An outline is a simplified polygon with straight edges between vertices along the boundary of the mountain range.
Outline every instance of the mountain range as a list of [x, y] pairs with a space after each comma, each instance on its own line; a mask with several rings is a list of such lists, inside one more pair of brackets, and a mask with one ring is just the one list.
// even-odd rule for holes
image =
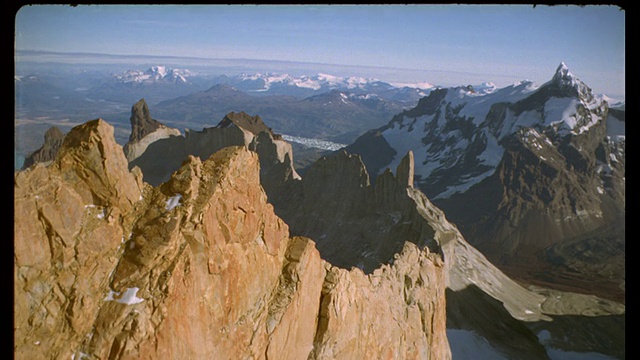
[[350, 93], [375, 95], [383, 99], [404, 102], [414, 102], [426, 95], [435, 86], [426, 82], [414, 84], [394, 84], [376, 79], [350, 76], [343, 77], [320, 73], [312, 76], [300, 76], [296, 77], [286, 74], [264, 73], [245, 74], [233, 76], [224, 75], [217, 78], [217, 82], [221, 84], [227, 84], [253, 95], [288, 95], [296, 97], [307, 97], [336, 90]]
[[[371, 128], [383, 125], [393, 115], [416, 104], [419, 98], [429, 93], [430, 84], [414, 85], [392, 84], [373, 79], [334, 76], [326, 74], [296, 77], [274, 74], [235, 75], [215, 76], [205, 71], [200, 72], [158, 64], [144, 69], [131, 68], [124, 71], [113, 68], [84, 69], [73, 67], [48, 67], [44, 66], [19, 66], [14, 80], [16, 120], [16, 152], [24, 157], [35, 150], [49, 126], [54, 125], [65, 131], [89, 118], [101, 117], [109, 120], [116, 128], [116, 140], [121, 144], [127, 142], [129, 107], [142, 98], [154, 106], [154, 113], [165, 123], [180, 129], [188, 127], [195, 128], [205, 125], [213, 125], [229, 111], [259, 113], [279, 132], [293, 136], [347, 143]], [[176, 103], [187, 103], [189, 107], [175, 107]], [[196, 100], [199, 98], [211, 98], [209, 102]], [[303, 121], [313, 126], [299, 125]]]
[[[203, 162], [192, 155], [165, 182], [154, 187], [142, 180], [148, 176], [135, 166], [129, 173], [125, 155], [113, 138], [113, 128], [99, 118], [71, 130], [49, 166], [40, 163], [16, 174], [18, 221], [16, 225], [16, 287], [17, 355], [36, 356], [44, 350], [51, 358], [96, 356], [113, 358], [206, 356], [212, 353], [231, 357], [259, 353], [274, 357], [299, 356], [317, 359], [368, 357], [394, 353], [403, 358], [450, 358], [462, 349], [478, 349], [464, 340], [467, 333], [489, 341], [487, 358], [547, 359], [548, 340], [595, 321], [605, 321], [603, 330], [588, 329], [589, 342], [577, 342], [583, 331], [564, 338], [566, 351], [594, 350], [621, 357], [619, 337], [604, 345], [620, 323], [621, 306], [605, 300], [568, 293], [527, 290], [505, 276], [466, 242], [460, 233], [420, 191], [413, 188], [413, 155], [408, 153], [394, 174], [386, 171], [372, 188], [360, 157], [343, 151], [316, 162], [304, 178], [282, 176], [275, 186], [268, 185], [274, 174], [288, 174], [288, 156], [271, 163], [275, 148], [255, 146], [256, 155], [244, 147], [225, 147]], [[263, 127], [257, 118], [229, 114], [216, 131], [203, 131], [200, 140], [227, 141], [236, 137], [225, 128], [241, 133]], [[28, 251], [27, 241], [44, 241], [52, 237], [54, 254]], [[550, 318], [587, 313], [593, 317], [549, 322]], [[29, 214], [41, 214], [51, 235], [39, 230], [43, 223], [31, 221]], [[53, 299], [48, 291], [28, 284], [41, 284], [59, 289]], [[318, 251], [310, 238], [294, 235], [299, 232], [316, 234]], [[269, 132], [259, 132], [265, 142], [276, 140]], [[258, 163], [275, 165], [266, 173]], [[64, 244], [73, 244], [78, 253], [70, 253]], [[534, 332], [551, 335], [539, 341]], [[341, 251], [326, 252], [340, 243]], [[481, 319], [492, 312], [491, 322]], [[81, 283], [72, 279], [92, 279]]]
[[[209, 357], [212, 353], [226, 357], [333, 359], [337, 358], [504, 359], [625, 358], [625, 106], [596, 95], [561, 63], [549, 81], [539, 86], [526, 80], [501, 89], [488, 82], [479, 86], [433, 88], [412, 107], [403, 106], [384, 122], [374, 126], [366, 118], [389, 102], [377, 95], [336, 89], [299, 98], [289, 95], [252, 96], [225, 83], [149, 107], [143, 98], [132, 105], [124, 147], [116, 143], [115, 128], [101, 118], [78, 125], [65, 134], [55, 127], [46, 132], [44, 144], [15, 175], [16, 224], [14, 233], [15, 353], [28, 358], [44, 353], [51, 358]], [[297, 171], [295, 147], [278, 132], [336, 139], [337, 128], [363, 126], [345, 138], [350, 145], [314, 159], [304, 171]], [[324, 122], [303, 128], [305, 109], [319, 118]], [[177, 130], [175, 124], [200, 124], [202, 130]], [[250, 111], [235, 111], [244, 103]], [[276, 114], [272, 123], [263, 114]]]
[[[472, 87], [435, 89], [416, 106], [397, 115], [387, 124], [363, 135], [345, 149], [350, 152], [360, 154], [374, 179], [387, 168], [397, 166], [406, 151], [413, 150], [416, 160], [416, 185], [458, 225], [467, 239], [511, 275], [524, 282], [555, 283], [585, 292], [594, 292], [620, 300], [624, 298], [625, 188], [625, 154], [624, 105], [612, 109], [604, 97], [597, 96], [562, 63], [549, 81], [540, 86], [524, 81], [504, 88], [477, 91]], [[590, 255], [595, 248], [600, 249], [597, 259]]]

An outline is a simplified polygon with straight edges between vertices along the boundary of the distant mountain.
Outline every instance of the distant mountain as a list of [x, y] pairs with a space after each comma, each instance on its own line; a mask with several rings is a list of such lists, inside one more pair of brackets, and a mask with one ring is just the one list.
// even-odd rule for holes
[[234, 76], [222, 76], [217, 79], [218, 83], [230, 85], [240, 90], [256, 96], [273, 95], [287, 95], [302, 98], [329, 92], [336, 90], [356, 94], [363, 94], [376, 95], [383, 99], [408, 103], [409, 102], [415, 103], [419, 98], [427, 95], [434, 86], [426, 82], [415, 85], [404, 84], [396, 85], [375, 79], [351, 76], [343, 77], [320, 73], [312, 76], [304, 76], [294, 77], [287, 74], [263, 73], [255, 73], [253, 74], [242, 74]]
[[111, 101], [131, 104], [144, 97], [150, 104], [204, 90], [212, 83], [208, 77], [202, 77], [187, 69], [178, 69], [156, 64], [145, 70], [130, 69], [122, 73], [115, 73], [104, 79], [98, 84], [84, 91], [89, 99]]
[[131, 70], [127, 71], [123, 74], [118, 74], [114, 75], [117, 80], [124, 83], [128, 83], [132, 82], [139, 83], [155, 83], [159, 82], [170, 83], [187, 83], [189, 82], [188, 78], [194, 76], [194, 73], [187, 69], [178, 69], [168, 68], [165, 66], [153, 66], [145, 71], [135, 70]]
[[369, 129], [386, 123], [392, 116], [407, 107], [400, 102], [386, 100], [372, 94], [358, 94], [336, 90], [301, 99], [284, 95], [252, 96], [236, 88], [226, 84], [218, 84], [204, 91], [162, 102], [153, 107], [155, 116], [174, 127], [185, 126], [194, 127], [213, 124], [230, 112], [244, 111], [257, 114], [273, 127], [276, 132], [289, 135], [348, 143]]
[[[624, 106], [612, 109], [603, 97], [597, 96], [562, 63], [551, 80], [541, 86], [525, 81], [500, 89], [488, 85], [483, 88], [463, 87], [435, 89], [414, 108], [400, 113], [384, 126], [368, 132], [345, 149], [350, 152], [360, 154], [373, 177], [398, 165], [406, 151], [413, 150], [416, 161], [416, 185], [458, 225], [467, 239], [512, 276], [528, 282], [549, 282], [620, 299], [624, 292], [625, 141], [624, 132]], [[603, 241], [608, 244], [595, 260], [589, 253]]]

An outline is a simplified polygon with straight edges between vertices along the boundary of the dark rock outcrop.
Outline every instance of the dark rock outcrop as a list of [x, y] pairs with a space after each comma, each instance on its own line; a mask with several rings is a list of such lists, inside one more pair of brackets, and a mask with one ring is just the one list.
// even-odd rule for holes
[[130, 121], [132, 129], [129, 139], [129, 142], [133, 142], [141, 140], [144, 137], [160, 128], [163, 125], [156, 120], [152, 119], [147, 105], [145, 100], [142, 99], [132, 106]]
[[133, 161], [145, 151], [149, 144], [158, 140], [168, 138], [172, 136], [181, 136], [180, 130], [170, 128], [152, 118], [145, 100], [142, 99], [132, 106], [130, 121], [131, 125], [131, 133], [128, 142], [124, 145], [123, 150], [129, 162]]
[[231, 146], [243, 146], [256, 152], [261, 160], [261, 175], [263, 179], [263, 184], [269, 195], [286, 191], [288, 179], [298, 179], [299, 177], [293, 166], [293, 153], [291, 145], [285, 141], [266, 126], [259, 116], [251, 116], [243, 112], [230, 112], [214, 127], [204, 128], [201, 132], [187, 129], [184, 136], [175, 136], [159, 139], [145, 137], [140, 141], [148, 141], [146, 149], [136, 158], [130, 161], [130, 168], [136, 166], [140, 168], [144, 175], [144, 180], [153, 185], [157, 185], [168, 180], [171, 174], [179, 168], [184, 160], [190, 155], [206, 159], [218, 150]]
[[41, 148], [40, 148], [27, 157], [26, 158], [21, 169], [25, 169], [36, 163], [52, 161], [57, 154], [65, 136], [57, 127], [54, 126], [45, 132], [44, 139], [44, 143]]

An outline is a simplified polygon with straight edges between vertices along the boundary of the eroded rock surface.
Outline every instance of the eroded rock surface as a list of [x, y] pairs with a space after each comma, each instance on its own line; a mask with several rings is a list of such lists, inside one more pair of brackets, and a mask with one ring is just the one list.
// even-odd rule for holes
[[385, 265], [367, 276], [358, 269], [344, 270], [323, 261], [313, 241], [305, 237], [290, 237], [288, 226], [274, 212], [261, 185], [258, 155], [244, 147], [226, 147], [204, 160], [190, 155], [168, 181], [155, 188], [143, 181], [138, 167], [130, 171], [122, 149], [113, 138], [113, 127], [100, 119], [74, 128], [65, 139], [56, 159], [49, 165], [40, 164], [15, 174], [15, 196], [16, 220], [14, 237], [15, 355], [17, 359], [89, 358], [94, 359], [240, 359], [343, 359], [362, 358], [447, 359], [451, 357], [445, 331], [445, 272], [440, 254], [407, 243], [395, 257], [394, 265]]

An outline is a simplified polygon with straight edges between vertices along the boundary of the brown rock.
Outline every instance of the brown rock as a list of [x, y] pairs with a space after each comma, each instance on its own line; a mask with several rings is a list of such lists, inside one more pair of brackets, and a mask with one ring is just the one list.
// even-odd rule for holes
[[128, 171], [123, 152], [113, 141], [113, 128], [100, 119], [75, 128], [68, 134], [56, 162], [48, 166], [38, 165], [15, 176], [16, 229], [15, 234], [15, 353], [17, 358], [41, 359], [78, 358], [118, 359], [249, 358], [355, 358], [364, 357], [429, 358], [450, 359], [444, 320], [444, 271], [440, 255], [407, 244], [392, 266], [387, 265], [367, 277], [359, 270], [346, 271], [326, 264], [309, 238], [289, 237], [289, 226], [276, 216], [260, 183], [259, 155], [243, 146], [223, 148], [204, 161], [191, 155], [163, 185], [153, 188], [142, 184], [138, 176]]
[[126, 213], [140, 197], [140, 182], [126, 169], [126, 159], [113, 137], [113, 127], [99, 119], [72, 129], [66, 138], [55, 161], [47, 166], [40, 164], [15, 175], [14, 288], [15, 357], [24, 359], [55, 358], [68, 358], [92, 331], [93, 320], [101, 305], [101, 297], [105, 292], [110, 276], [120, 257], [122, 243], [130, 220]]
[[316, 345], [309, 359], [374, 359], [385, 358], [408, 359], [450, 359], [451, 355], [446, 335], [446, 319], [444, 290], [440, 285], [444, 280], [444, 272], [438, 255], [419, 250], [414, 244], [406, 243], [402, 251], [397, 257], [393, 266], [384, 265], [368, 276], [358, 269], [347, 270], [331, 267], [328, 271], [323, 289], [319, 323], [316, 335]]

